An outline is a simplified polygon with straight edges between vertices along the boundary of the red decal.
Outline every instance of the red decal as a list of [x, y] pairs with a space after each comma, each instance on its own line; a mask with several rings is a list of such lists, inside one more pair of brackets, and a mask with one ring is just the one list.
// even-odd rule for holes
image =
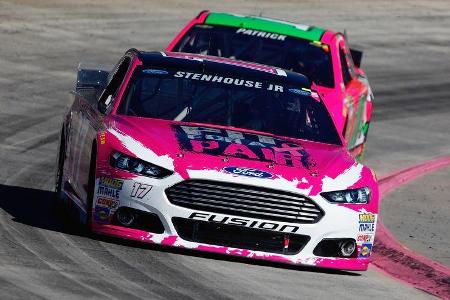
[[215, 149], [219, 148], [219, 145], [217, 141], [205, 141], [191, 140], [192, 150], [196, 152], [204, 152], [204, 150], [211, 149]]
[[275, 161], [275, 159], [274, 154], [272, 150], [268, 148], [261, 148], [261, 153], [262, 151], [265, 160], [270, 161]]
[[253, 152], [246, 146], [241, 144], [231, 144], [227, 146], [228, 147], [224, 150], [223, 154], [226, 155], [238, 157], [242, 157], [244, 156], [251, 159], [258, 159], [257, 155]]

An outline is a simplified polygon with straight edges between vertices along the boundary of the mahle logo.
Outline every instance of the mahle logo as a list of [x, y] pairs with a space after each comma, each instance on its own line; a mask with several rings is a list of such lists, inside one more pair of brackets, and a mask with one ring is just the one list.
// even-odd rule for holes
[[224, 168], [224, 170], [229, 173], [236, 175], [243, 176], [261, 178], [269, 178], [273, 177], [273, 174], [263, 171], [255, 169], [250, 168], [238, 167], [228, 167]]

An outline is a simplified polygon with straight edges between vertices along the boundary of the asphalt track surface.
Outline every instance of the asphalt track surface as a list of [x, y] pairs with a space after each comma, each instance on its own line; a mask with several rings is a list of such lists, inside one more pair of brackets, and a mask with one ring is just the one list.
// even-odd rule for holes
[[[246, 2], [154, 1], [99, 1], [94, 4], [89, 1], [0, 1], [0, 299], [48, 298], [59, 299], [88, 298], [123, 298], [279, 299], [376, 298], [399, 299], [426, 299], [432, 296], [396, 281], [371, 268], [366, 272], [342, 272], [283, 266], [153, 246], [147, 246], [90, 236], [67, 226], [55, 216], [51, 201], [58, 132], [63, 113], [69, 104], [67, 94], [74, 82], [78, 62], [113, 64], [127, 48], [162, 49], [187, 21], [202, 9], [209, 9], [268, 16], [324, 26], [339, 30], [347, 29], [351, 43], [361, 45], [366, 50], [363, 62], [375, 94], [375, 111], [370, 130], [366, 163], [380, 175], [429, 159], [450, 153], [450, 28], [450, 3], [446, 1], [270, 1]], [[385, 224], [408, 247], [448, 265], [449, 171], [443, 170], [395, 191], [382, 203], [381, 214]]]

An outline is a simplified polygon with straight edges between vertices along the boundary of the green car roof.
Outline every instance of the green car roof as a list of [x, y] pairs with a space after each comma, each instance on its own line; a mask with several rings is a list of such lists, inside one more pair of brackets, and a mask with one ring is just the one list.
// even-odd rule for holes
[[246, 16], [223, 13], [217, 13], [211, 12], [207, 17], [204, 24], [214, 25], [218, 25], [242, 28], [270, 32], [304, 39], [314, 41], [320, 41], [321, 38], [325, 30], [317, 27], [309, 26], [261, 17]]

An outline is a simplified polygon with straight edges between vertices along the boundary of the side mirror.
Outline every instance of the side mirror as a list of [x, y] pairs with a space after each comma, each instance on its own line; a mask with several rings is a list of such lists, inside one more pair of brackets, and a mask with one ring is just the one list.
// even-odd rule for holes
[[363, 52], [363, 51], [358, 49], [350, 48], [350, 53], [352, 57], [353, 62], [356, 67], [360, 68], [362, 60]]

